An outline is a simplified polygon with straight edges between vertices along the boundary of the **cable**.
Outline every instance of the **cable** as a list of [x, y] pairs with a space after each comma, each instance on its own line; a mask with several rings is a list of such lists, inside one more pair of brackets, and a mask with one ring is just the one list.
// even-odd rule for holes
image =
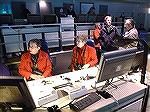
[[3, 105], [2, 110], [3, 112], [7, 112], [8, 110], [12, 112], [16, 112], [12, 109], [11, 108], [11, 107], [8, 103], [4, 102], [2, 104], [2, 107]]

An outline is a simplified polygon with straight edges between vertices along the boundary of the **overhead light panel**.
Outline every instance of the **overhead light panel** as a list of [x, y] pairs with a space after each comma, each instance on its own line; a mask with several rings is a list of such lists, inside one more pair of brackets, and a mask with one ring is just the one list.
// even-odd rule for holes
[[150, 8], [148, 8], [148, 14], [150, 14]]
[[41, 8], [42, 7], [46, 7], [46, 2], [43, 0], [39, 2]]

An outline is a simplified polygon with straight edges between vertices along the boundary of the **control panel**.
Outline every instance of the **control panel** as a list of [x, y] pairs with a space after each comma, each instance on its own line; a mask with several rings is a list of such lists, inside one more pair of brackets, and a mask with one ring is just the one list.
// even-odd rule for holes
[[41, 84], [34, 85], [30, 85], [28, 86], [34, 101], [36, 105], [36, 107], [39, 107], [45, 104], [53, 101], [58, 99], [58, 95], [56, 90], [52, 87], [51, 86], [50, 84], [45, 84], [41, 83]]

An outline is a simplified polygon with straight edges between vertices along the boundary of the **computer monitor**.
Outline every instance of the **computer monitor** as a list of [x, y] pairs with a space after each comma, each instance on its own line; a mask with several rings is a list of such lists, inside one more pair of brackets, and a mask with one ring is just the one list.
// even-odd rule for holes
[[130, 71], [133, 72], [138, 72], [138, 68], [139, 70], [143, 68], [143, 62], [144, 54], [144, 50], [140, 50], [138, 51], [137, 51], [134, 59], [132, 64], [131, 69]]
[[15, 22], [13, 20], [13, 15], [11, 14], [0, 14], [0, 25], [11, 25]]
[[36, 14], [28, 14], [27, 17], [28, 24], [41, 24], [42, 22], [41, 16]]
[[57, 21], [57, 17], [56, 14], [51, 14], [49, 15], [43, 15], [43, 24], [54, 24], [55, 23], [56, 25]]
[[36, 107], [32, 97], [27, 86], [26, 82], [24, 78], [20, 76], [0, 76], [0, 104], [7, 104], [8, 107], [19, 108], [19, 107], [23, 109], [23, 111], [34, 110]]
[[131, 48], [129, 49], [117, 50], [115, 51], [107, 52], [103, 54], [102, 54], [99, 65], [99, 69], [97, 74], [96, 77], [97, 83], [111, 79], [115, 77], [123, 75], [129, 72], [131, 68], [132, 63], [137, 51], [137, 49], [135, 48]]

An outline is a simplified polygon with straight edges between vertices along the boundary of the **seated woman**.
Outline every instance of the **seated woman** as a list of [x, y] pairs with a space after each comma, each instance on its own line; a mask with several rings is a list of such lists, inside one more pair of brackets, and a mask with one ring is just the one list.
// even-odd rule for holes
[[71, 69], [72, 71], [76, 70], [85, 69], [96, 65], [98, 61], [97, 59], [96, 52], [95, 48], [92, 47], [87, 45], [86, 43], [87, 39], [87, 36], [85, 35], [80, 35], [82, 36], [77, 36], [76, 41], [77, 46], [74, 47], [73, 50], [71, 65]]
[[41, 49], [41, 44], [40, 40], [36, 39], [31, 39], [33, 40], [30, 40], [28, 44], [29, 50], [21, 56], [21, 61], [19, 67], [19, 73], [28, 80], [40, 79], [41, 78], [48, 77], [52, 75], [52, 64], [50, 59], [47, 53], [41, 50], [40, 47]]

